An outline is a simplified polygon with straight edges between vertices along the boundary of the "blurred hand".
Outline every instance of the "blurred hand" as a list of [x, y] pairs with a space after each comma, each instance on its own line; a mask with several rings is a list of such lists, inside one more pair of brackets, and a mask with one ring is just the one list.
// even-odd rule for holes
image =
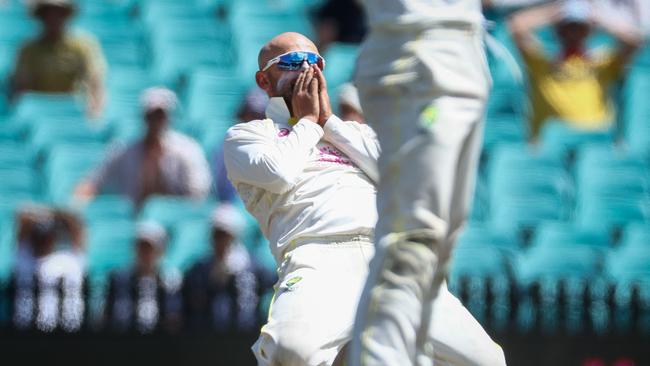
[[315, 76], [318, 81], [319, 85], [319, 101], [320, 111], [319, 115], [318, 124], [323, 127], [332, 114], [331, 104], [327, 89], [327, 84], [324, 76], [320, 68], [316, 65], [311, 65], [312, 69], [314, 70]]
[[292, 102], [292, 106], [295, 117], [299, 120], [305, 118], [318, 124], [320, 111], [319, 106], [319, 87], [318, 78], [314, 77], [314, 69], [311, 67], [303, 70], [296, 81], [293, 91]]

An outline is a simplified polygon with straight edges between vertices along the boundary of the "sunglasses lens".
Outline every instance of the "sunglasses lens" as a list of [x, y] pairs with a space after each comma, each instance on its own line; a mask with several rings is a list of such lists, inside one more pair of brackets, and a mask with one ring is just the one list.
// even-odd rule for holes
[[283, 70], [291, 71], [295, 71], [300, 69], [304, 61], [306, 60], [308, 64], [317, 64], [321, 60], [320, 56], [314, 53], [308, 52], [292, 52], [281, 57], [278, 63], [278, 67]]

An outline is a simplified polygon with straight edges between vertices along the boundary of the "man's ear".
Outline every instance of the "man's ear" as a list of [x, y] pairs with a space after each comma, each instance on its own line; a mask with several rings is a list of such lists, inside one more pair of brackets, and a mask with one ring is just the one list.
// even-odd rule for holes
[[272, 88], [271, 83], [267, 76], [264, 72], [260, 71], [257, 71], [255, 75], [255, 79], [257, 84], [260, 88], [268, 93], [270, 93]]

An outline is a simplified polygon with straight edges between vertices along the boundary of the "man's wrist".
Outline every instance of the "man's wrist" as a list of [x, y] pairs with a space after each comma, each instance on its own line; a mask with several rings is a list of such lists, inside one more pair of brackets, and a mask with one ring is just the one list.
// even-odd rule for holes
[[321, 116], [321, 117], [318, 122], [318, 124], [322, 127], [324, 127], [329, 119], [330, 119], [333, 114], [331, 113], [329, 113], [329, 114]]

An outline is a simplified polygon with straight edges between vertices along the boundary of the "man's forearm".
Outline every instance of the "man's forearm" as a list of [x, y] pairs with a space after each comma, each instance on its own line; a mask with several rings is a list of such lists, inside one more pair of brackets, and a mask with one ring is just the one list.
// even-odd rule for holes
[[560, 11], [559, 6], [556, 2], [553, 2], [518, 12], [511, 18], [510, 23], [511, 28], [514, 33], [524, 34], [527, 33], [531, 33], [536, 29], [546, 25], [552, 24], [558, 20]]
[[640, 29], [625, 23], [615, 22], [611, 21], [607, 18], [596, 15], [594, 18], [593, 23], [605, 32], [610, 34], [626, 47], [635, 49], [641, 46], [644, 40], [644, 37]]

